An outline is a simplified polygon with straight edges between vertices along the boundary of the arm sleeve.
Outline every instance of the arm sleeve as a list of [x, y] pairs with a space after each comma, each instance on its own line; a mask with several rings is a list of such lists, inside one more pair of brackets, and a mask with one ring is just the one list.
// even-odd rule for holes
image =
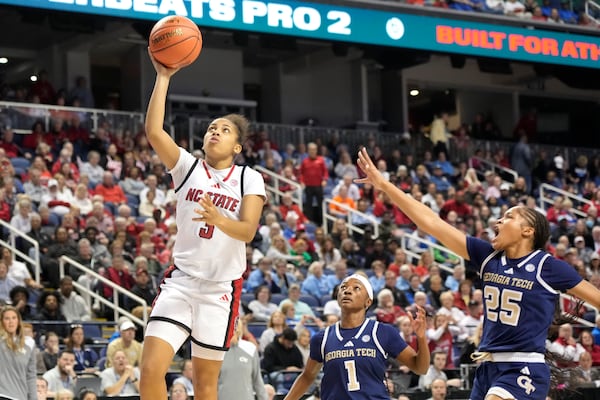
[[324, 337], [324, 331], [321, 331], [314, 335], [313, 335], [310, 341], [310, 348], [309, 357], [314, 360], [320, 363], [324, 362], [321, 352], [321, 347]]
[[387, 355], [395, 359], [407, 346], [407, 344], [401, 336], [400, 336], [398, 331], [393, 325], [378, 323], [377, 336], [378, 340], [382, 343], [384, 350], [389, 353]]

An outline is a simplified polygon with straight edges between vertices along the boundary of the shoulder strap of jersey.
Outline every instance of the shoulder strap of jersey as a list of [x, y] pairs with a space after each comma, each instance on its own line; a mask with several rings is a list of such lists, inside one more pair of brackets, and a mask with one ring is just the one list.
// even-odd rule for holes
[[500, 250], [495, 250], [487, 257], [485, 259], [482, 263], [481, 265], [480, 272], [480, 277], [483, 277], [483, 271], [488, 262], [493, 258], [499, 253], [500, 253]]
[[551, 287], [546, 281], [544, 281], [541, 275], [544, 264], [546, 260], [550, 258], [550, 254], [546, 253], [542, 256], [542, 257], [537, 266], [536, 277], [539, 283], [548, 291], [555, 294], [559, 294], [560, 292]]
[[194, 162], [190, 169], [181, 183], [175, 190], [175, 193], [177, 193], [182, 187], [189, 178], [191, 174], [195, 168], [199, 161], [198, 157]]
[[329, 335], [329, 332], [331, 325], [325, 329], [323, 336], [323, 339], [321, 345], [321, 356], [324, 363], [325, 360], [325, 346], [327, 339]]
[[244, 194], [244, 176], [245, 170], [247, 166], [248, 165], [244, 165], [241, 172], [241, 179], [240, 177], [241, 183], [241, 197], [243, 200]]
[[372, 334], [373, 341], [377, 348], [386, 359], [388, 355], [387, 353], [383, 348], [381, 344], [377, 335], [379, 325], [379, 321], [373, 321]]

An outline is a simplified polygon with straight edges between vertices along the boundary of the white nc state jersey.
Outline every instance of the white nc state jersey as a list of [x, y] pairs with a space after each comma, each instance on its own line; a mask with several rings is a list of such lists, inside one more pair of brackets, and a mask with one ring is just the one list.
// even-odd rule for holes
[[243, 195], [258, 195], [266, 198], [263, 176], [252, 169], [234, 165], [224, 170], [214, 170], [203, 160], [197, 159], [184, 149], [180, 147], [180, 155], [176, 165], [170, 172], [173, 178], [177, 201], [176, 222], [178, 229], [173, 251], [174, 263], [177, 268], [189, 275], [211, 281], [229, 281], [239, 279], [246, 268], [245, 243], [226, 234], [214, 226], [192, 220], [200, 215], [193, 211], [200, 208], [198, 202], [205, 193], [209, 194], [215, 207], [224, 215], [233, 220], [239, 220], [242, 200], [242, 181], [243, 183]]

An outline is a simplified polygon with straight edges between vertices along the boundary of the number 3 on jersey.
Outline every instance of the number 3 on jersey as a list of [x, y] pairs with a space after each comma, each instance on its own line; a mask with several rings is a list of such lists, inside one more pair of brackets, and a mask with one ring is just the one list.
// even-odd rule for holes
[[360, 384], [357, 379], [357, 373], [355, 364], [355, 360], [348, 360], [344, 362], [344, 366], [347, 372], [348, 377], [347, 390], [350, 391], [355, 391], [360, 390]]
[[214, 229], [214, 225], [210, 225], [208, 224], [199, 229], [199, 237], [206, 239], [211, 239], [213, 235]]
[[514, 326], [518, 325], [521, 309], [519, 304], [524, 293], [509, 289], [503, 289], [493, 286], [486, 286], [484, 290], [484, 296], [486, 304], [487, 318], [490, 321], [495, 322], [499, 321], [503, 324]]

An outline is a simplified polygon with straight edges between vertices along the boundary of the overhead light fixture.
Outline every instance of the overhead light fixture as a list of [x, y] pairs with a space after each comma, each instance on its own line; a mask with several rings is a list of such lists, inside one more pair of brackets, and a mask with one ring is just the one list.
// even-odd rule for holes
[[31, 75], [30, 78], [30, 79], [32, 82], [36, 82], [38, 79], [39, 78], [35, 75]]
[[419, 90], [415, 89], [411, 89], [413, 90], [410, 90], [409, 94], [414, 97], [419, 95], [420, 94]]
[[4, 57], [0, 57], [0, 64], [4, 64], [8, 63], [8, 58]]

